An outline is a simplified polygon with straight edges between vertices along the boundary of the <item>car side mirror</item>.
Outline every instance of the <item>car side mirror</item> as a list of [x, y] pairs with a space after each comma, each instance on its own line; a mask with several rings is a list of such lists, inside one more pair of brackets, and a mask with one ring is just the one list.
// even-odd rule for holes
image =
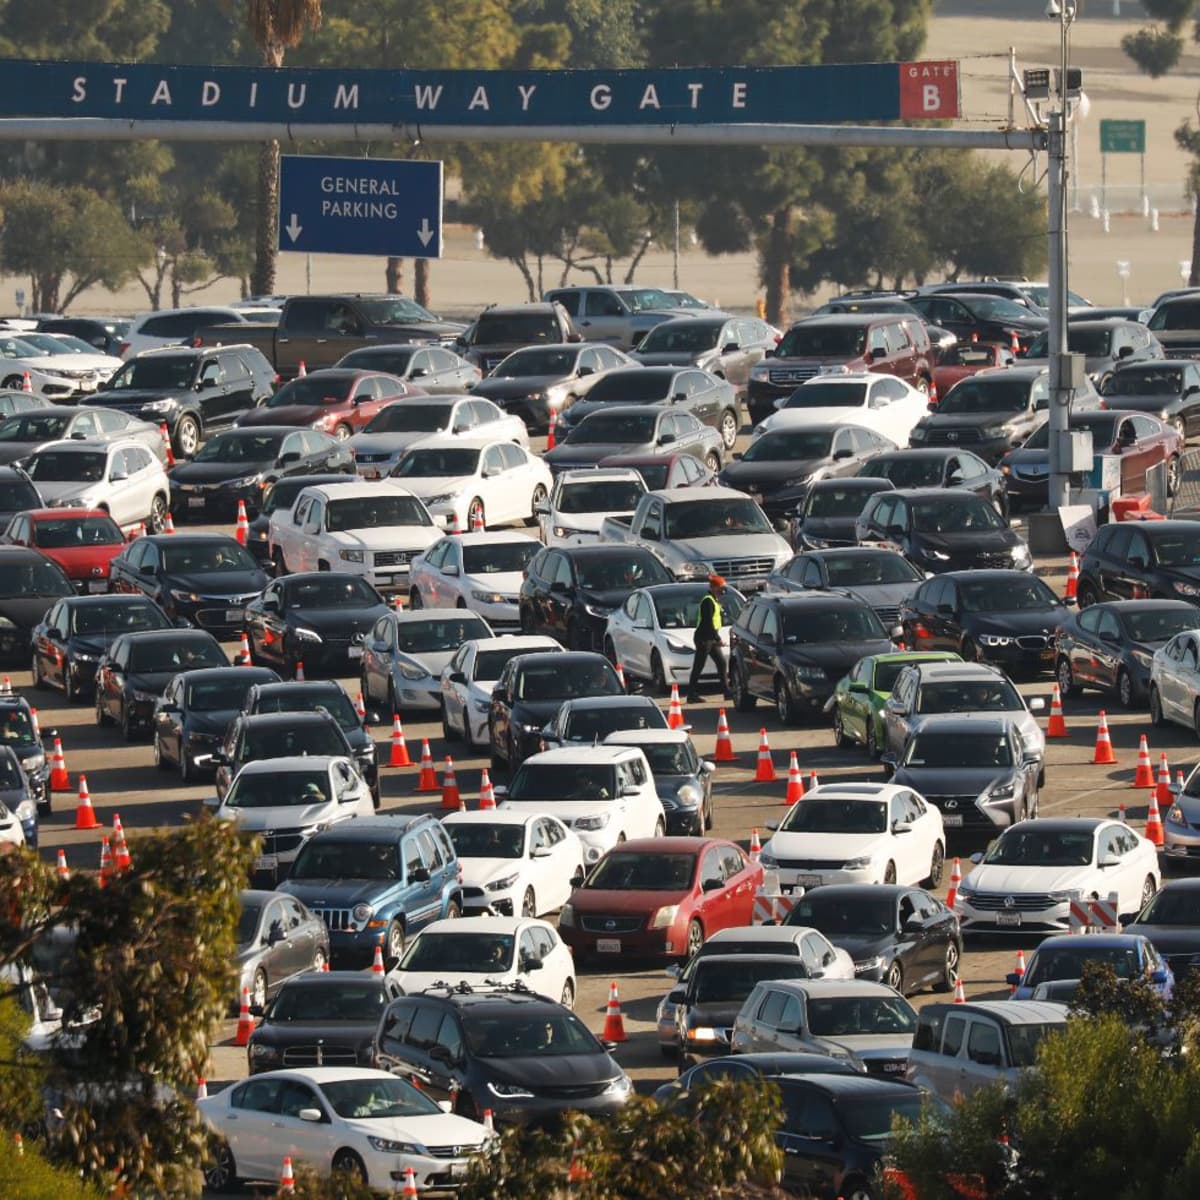
[[851, 681], [847, 688], [848, 692], [855, 694], [866, 694], [869, 690], [866, 684], [860, 681]]
[[936, 606], [936, 610], [939, 615], [954, 616], [954, 606], [950, 603], [940, 603]]
[[717, 890], [723, 887], [723, 880], [716, 878], [708, 878], [702, 881], [702, 891], [706, 893]]
[[422, 866], [414, 869], [410, 872], [408, 878], [410, 883], [426, 883], [430, 881], [431, 877], [429, 869]]
[[686, 990], [682, 988], [677, 988], [668, 993], [666, 1000], [667, 1004], [678, 1005], [686, 1004]]
[[853, 453], [851, 449], [846, 446], [835, 451], [833, 457], [835, 461], [845, 460], [851, 458]]
[[721, 350], [721, 354], [726, 354], [735, 353], [740, 351], [740, 345], [736, 342], [730, 342], [723, 346]]
[[1133, 555], [1128, 560], [1129, 566], [1136, 570], [1146, 570], [1148, 565], [1144, 557], [1140, 555]]
[[659, 436], [658, 444], [662, 446], [673, 444], [677, 439], [674, 434], [667, 433]]
[[938, 410], [938, 405], [932, 401], [927, 404], [927, 412], [934, 415]]
[[975, 866], [982, 862], [983, 856], [982, 852], [977, 851], [972, 853], [970, 856], [970, 860]]
[[277, 613], [280, 609], [280, 603], [277, 597], [271, 596], [262, 598], [261, 605], [264, 611]]
[[279, 925], [273, 925], [268, 932], [265, 941], [268, 946], [272, 946], [285, 939], [285, 932]]
[[544, 859], [550, 857], [553, 853], [551, 848], [546, 846], [541, 846], [533, 849], [531, 857], [535, 859]]
[[1104, 869], [1119, 866], [1121, 861], [1119, 856], [1111, 853], [1100, 856], [1097, 864], [1099, 868]]
[[924, 925], [921, 919], [915, 915], [907, 918], [902, 925], [902, 931], [906, 933], [918, 933], [923, 931]]
[[886, 531], [889, 536], [899, 537], [903, 537], [906, 531], [904, 526], [899, 524], [893, 524], [888, 526]]
[[1161, 985], [1166, 983], [1168, 978], [1166, 970], [1162, 968], [1158, 968], [1153, 971], [1150, 976], [1151, 983]]
[[555, 580], [550, 585], [550, 590], [552, 593], [565, 594], [568, 590], [568, 585], [564, 582], [560, 580]]
[[534, 511], [535, 515], [549, 515], [550, 509], [549, 504], [544, 501], [534, 504]]
[[449, 564], [442, 568], [442, 573], [448, 577], [458, 577], [460, 574], [460, 569], [457, 564]]
[[775, 818], [770, 818], [765, 822], [765, 826], [768, 830], [773, 832], [778, 830], [781, 823], [781, 819]]
[[153, 566], [149, 565], [143, 565], [138, 568], [138, 574], [147, 577], [153, 577], [155, 573]]
[[1045, 698], [1037, 697], [1030, 700], [1028, 704], [1029, 710], [1032, 712], [1042, 712], [1045, 708]]
[[870, 351], [870, 355], [871, 359], [876, 361], [886, 357], [887, 351], [885, 347], [876, 347]]
[[712, 774], [716, 772], [717, 768], [716, 763], [710, 760], [702, 760], [700, 764], [700, 771], [704, 774]]
[[457, 684], [465, 685], [467, 682], [465, 674], [460, 671], [453, 671], [447, 677], [449, 682]]
[[509, 703], [509, 697], [506, 690], [497, 688], [493, 690], [492, 697], [492, 701], [500, 703]]
[[761, 634], [761, 640], [763, 645], [776, 645], [776, 636], [772, 633], [765, 632]]
[[892, 832], [897, 835], [911, 833], [913, 829], [912, 824], [904, 821], [894, 821], [892, 825]]
[[436, 1043], [429, 1048], [428, 1053], [430, 1058], [436, 1061], [449, 1063], [451, 1060], [451, 1055], [448, 1047], [440, 1043]]
[[202, 798], [202, 806], [207, 809], [216, 809], [220, 807], [221, 801], [220, 797], [212, 795], [208, 795]]
[[521, 968], [525, 971], [534, 971], [543, 969], [544, 964], [541, 958], [530, 956], [523, 956], [521, 960]]
[[408, 377], [411, 379], [417, 379], [425, 377], [428, 375], [428, 370], [424, 367], [416, 367], [410, 372]]
[[300, 460], [300, 455], [298, 451], [290, 451], [280, 455], [277, 460], [277, 466], [285, 466]]
[[110, 482], [118, 482], [128, 480], [128, 472], [121, 468], [115, 468], [110, 472], [109, 479]]
[[1118, 359], [1124, 359], [1131, 356], [1133, 352], [1133, 347], [1129, 345], [1124, 345], [1119, 350], [1117, 355]]
[[584, 378], [590, 376], [594, 373], [594, 369], [589, 366], [580, 366], [576, 374], [578, 378]]

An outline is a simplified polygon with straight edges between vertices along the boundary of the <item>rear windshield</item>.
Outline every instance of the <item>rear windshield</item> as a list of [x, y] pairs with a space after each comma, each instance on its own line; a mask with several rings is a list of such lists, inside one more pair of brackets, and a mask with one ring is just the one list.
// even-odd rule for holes
[[864, 407], [868, 386], [864, 383], [844, 383], [838, 384], [817, 382], [805, 384], [787, 397], [782, 407], [787, 409], [836, 407], [859, 408]]
[[415, 404], [406, 401], [390, 405], [380, 411], [366, 426], [364, 433], [430, 433], [442, 431], [447, 425], [453, 409], [448, 405]]
[[508, 357], [492, 372], [492, 376], [498, 378], [517, 378], [531, 376], [547, 376], [558, 377], [570, 375], [574, 372], [579, 351], [575, 349], [551, 348], [541, 349], [536, 348], [516, 352]]
[[427, 526], [432, 524], [431, 518], [419, 500], [409, 496], [374, 495], [342, 500], [331, 500], [328, 505], [326, 521], [327, 531], [336, 532], [376, 527]]
[[522, 344], [529, 343], [551, 343], [561, 341], [561, 332], [554, 316], [549, 313], [506, 314], [485, 312], [478, 319], [473, 341], [478, 345], [510, 343]]
[[606, 514], [627, 512], [634, 510], [646, 489], [640, 482], [629, 480], [610, 480], [607, 481], [571, 483], [562, 488], [555, 505], [558, 512], [566, 514], [602, 513]]
[[847, 606], [821, 611], [814, 605], [805, 604], [800, 610], [782, 608], [784, 644], [809, 644], [813, 645], [870, 640], [887, 640], [888, 635], [875, 612], [866, 606], [855, 608]]
[[168, 390], [184, 390], [191, 387], [196, 372], [198, 360], [195, 355], [154, 355], [134, 359], [124, 364], [113, 378], [105, 390], [141, 389]]
[[866, 327], [847, 325], [826, 326], [822, 325], [792, 327], [783, 337], [777, 349], [777, 357], [782, 358], [814, 357], [819, 358], [852, 358], [861, 356], [865, 349], [867, 333]]
[[462, 549], [464, 572], [467, 576], [489, 574], [522, 573], [542, 546], [531, 538], [519, 541], [486, 543], [481, 545], [464, 545]]
[[508, 799], [518, 801], [569, 801], [592, 802], [612, 799], [616, 794], [616, 768], [610, 764], [525, 762], [518, 770], [509, 788]]
[[1130, 370], [1120, 370], [1108, 376], [1102, 383], [1100, 390], [1102, 395], [1131, 396], [1177, 396], [1182, 388], [1182, 370], [1176, 367], [1160, 366], [1146, 366]]
[[800, 960], [793, 961], [781, 956], [771, 961], [739, 962], [735, 967], [725, 963], [706, 962], [702, 957], [697, 962], [691, 983], [692, 1001], [697, 1004], [730, 1004], [743, 1002], [759, 982], [770, 980], [801, 979], [809, 977], [807, 970]]
[[230, 664], [224, 652], [211, 638], [189, 639], [185, 637], [171, 640], [159, 639], [139, 644], [135, 642], [131, 647], [129, 659], [129, 670], [137, 672], [157, 673], [186, 670], [203, 667], [224, 667]]
[[810, 493], [804, 512], [805, 517], [819, 518], [858, 517], [870, 495], [875, 493], [864, 488], [848, 488], [814, 488]]
[[412, 654], [433, 653], [455, 650], [467, 640], [491, 637], [491, 631], [481, 618], [467, 615], [462, 617], [405, 619], [398, 621], [396, 627], [397, 645], [401, 652]]
[[985, 412], [1016, 412], [1025, 410], [1030, 400], [1030, 385], [1028, 381], [998, 378], [988, 379], [974, 377], [962, 381], [953, 387], [941, 401], [937, 409], [938, 413], [951, 414], [969, 414]]
[[587, 393], [587, 402], [646, 403], [667, 399], [672, 391], [675, 375], [653, 371], [626, 370], [602, 378]]
[[1005, 735], [966, 733], [958, 731], [952, 738], [937, 732], [924, 733], [918, 732], [909, 744], [903, 759], [904, 765], [914, 767], [945, 768], [972, 768], [1009, 767], [1013, 765], [1010, 742]]
[[569, 670], [565, 671], [557, 665], [545, 663], [518, 670], [515, 682], [515, 699], [536, 702], [588, 696], [621, 694], [625, 691], [610, 664], [594, 661], [586, 663], [572, 662]]

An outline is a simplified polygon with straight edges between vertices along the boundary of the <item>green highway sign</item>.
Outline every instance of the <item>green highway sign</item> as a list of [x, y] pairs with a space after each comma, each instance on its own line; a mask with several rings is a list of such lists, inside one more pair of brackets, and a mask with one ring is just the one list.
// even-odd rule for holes
[[1145, 120], [1128, 120], [1102, 119], [1100, 123], [1100, 145], [1101, 153], [1128, 153], [1145, 154]]

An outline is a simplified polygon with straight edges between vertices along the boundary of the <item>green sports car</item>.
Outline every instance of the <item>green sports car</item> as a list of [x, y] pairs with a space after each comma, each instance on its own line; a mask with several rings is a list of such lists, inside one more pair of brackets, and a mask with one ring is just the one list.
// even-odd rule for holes
[[828, 705], [832, 710], [835, 742], [839, 748], [846, 748], [856, 743], [865, 745], [871, 758], [879, 758], [883, 741], [883, 712], [893, 686], [901, 670], [910, 664], [937, 661], [961, 661], [960, 656], [952, 652], [930, 652], [900, 651], [863, 657], [857, 662], [848, 675], [839, 680]]

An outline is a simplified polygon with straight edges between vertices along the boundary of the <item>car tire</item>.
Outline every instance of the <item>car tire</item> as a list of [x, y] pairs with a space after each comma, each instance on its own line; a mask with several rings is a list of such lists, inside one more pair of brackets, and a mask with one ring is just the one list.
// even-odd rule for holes
[[357, 1153], [349, 1149], [340, 1149], [332, 1160], [331, 1173], [335, 1176], [340, 1176], [352, 1180], [360, 1187], [365, 1187], [367, 1182], [367, 1173], [364, 1163]]
[[705, 938], [703, 926], [698, 919], [693, 918], [689, 923], [686, 935], [684, 957], [684, 962], [689, 961], [703, 946]]
[[709, 452], [705, 457], [704, 462], [706, 467], [715, 475], [719, 474], [721, 467], [721, 461], [718, 455], [714, 452]]
[[603, 645], [603, 652], [606, 658], [616, 667], [618, 661], [615, 646], [610, 637], [605, 637]]
[[651, 664], [652, 680], [655, 693], [661, 696], [667, 695], [670, 690], [670, 686], [666, 679], [665, 668], [660, 655], [655, 651], [652, 655]]
[[835, 704], [833, 712], [833, 734], [835, 745], [839, 750], [848, 750], [854, 745], [853, 740], [846, 731], [840, 708]]
[[269, 983], [266, 973], [262, 968], [257, 968], [254, 974], [250, 991], [250, 1005], [255, 1006], [265, 1006], [268, 997]]
[[929, 874], [922, 885], [928, 889], [935, 889], [940, 885], [944, 871], [945, 857], [945, 851], [943, 843], [939, 841], [935, 845], [931, 857]]
[[154, 534], [161, 533], [165, 525], [168, 509], [167, 498], [161, 493], [157, 493], [153, 499], [146, 523], [147, 532]]
[[1065, 656], [1060, 656], [1056, 665], [1055, 676], [1059, 687], [1060, 697], [1064, 699], [1079, 695], [1082, 691], [1082, 687], [1075, 682], [1069, 659]]
[[786, 680], [781, 677], [777, 677], [774, 686], [775, 707], [780, 722], [784, 725], [789, 725], [797, 723], [799, 719], [799, 713], [796, 705], [790, 693]]
[[1136, 704], [1136, 694], [1131, 674], [1124, 668], [1120, 668], [1116, 683], [1116, 691], [1117, 699], [1122, 708], [1131, 709]]
[[403, 954], [406, 946], [406, 935], [404, 927], [400, 921], [393, 919], [389, 924], [385, 933], [383, 945], [383, 956], [385, 969], [392, 969]]
[[893, 861], [889, 861], [885, 867], [882, 881], [884, 885], [895, 885], [896, 881], [896, 868]]
[[942, 993], [948, 993], [953, 991], [957, 983], [961, 956], [957, 942], [952, 937], [947, 943], [940, 975], [934, 986], [934, 991]]
[[730, 678], [733, 701], [736, 711], [743, 713], [748, 713], [754, 710], [757, 699], [749, 692], [741, 672], [735, 666], [731, 665]]
[[394, 681], [389, 678], [387, 690], [387, 700], [390, 712], [393, 716], [399, 714], [401, 710], [398, 698], [395, 691]]
[[276, 565], [276, 573], [277, 577], [283, 577], [289, 573], [287, 567], [285, 558], [281, 548], [276, 547], [273, 552], [272, 557]]
[[527, 526], [537, 525], [538, 520], [537, 507], [546, 501], [548, 494], [544, 485], [538, 483], [531, 494], [531, 509], [530, 516], [524, 521]]
[[559, 1002], [561, 1006], [569, 1011], [573, 1010], [575, 1002], [575, 985], [573, 981], [569, 979], [564, 982]]
[[444, 740], [450, 742], [458, 742], [462, 740], [462, 735], [449, 724], [445, 706], [443, 702], [441, 717], [441, 723]]
[[861, 1177], [853, 1177], [848, 1179], [844, 1179], [838, 1192], [839, 1200], [878, 1200], [866, 1179]]
[[23, 375], [12, 375], [4, 379], [2, 386], [5, 390], [15, 390], [19, 391], [23, 389], [24, 378]]
[[95, 722], [98, 727], [103, 727], [111, 723], [111, 718], [105, 709], [102, 702], [102, 698], [98, 690], [95, 696]]
[[1077, 587], [1077, 603], [1079, 610], [1085, 608], [1100, 602], [1100, 597], [1093, 584], [1089, 582], [1080, 582]]
[[40, 656], [35, 652], [32, 653], [31, 662], [31, 678], [32, 688], [41, 689], [47, 686], [41, 670]]
[[665, 837], [665, 824], [663, 818], [659, 817], [656, 821], [653, 836], [655, 839]]
[[[170, 769], [170, 765], [166, 759], [162, 751], [161, 741], [156, 731], [153, 740], [153, 758], [155, 767], [160, 771], [166, 772]], [[186, 755], [181, 755], [181, 759], [186, 759]], [[183, 773], [181, 760], [181, 778]]]
[[1026, 798], [1024, 809], [1024, 819], [1031, 820], [1037, 819], [1040, 809], [1040, 795], [1036, 786], [1029, 797]]
[[227, 1194], [239, 1191], [240, 1182], [236, 1173], [236, 1163], [232, 1151], [226, 1142], [222, 1140], [215, 1144], [212, 1161], [202, 1165], [202, 1172], [206, 1188], [219, 1194]]
[[1166, 462], [1166, 477], [1165, 484], [1167, 497], [1174, 497], [1180, 484], [1180, 455], [1173, 455]]
[[533, 887], [527, 887], [523, 896], [520, 916], [530, 918], [537, 918], [536, 896]]
[[183, 745], [181, 739], [181, 744], [178, 765], [181, 784], [188, 785], [195, 783], [195, 769], [189, 761], [189, 757]]
[[727, 451], [732, 450], [736, 443], [740, 431], [738, 418], [736, 412], [731, 409], [726, 409], [721, 416], [718, 430], [721, 436], [723, 445]]
[[199, 423], [195, 417], [190, 415], [183, 415], [178, 420], [172, 437], [173, 451], [176, 457], [187, 459], [192, 458], [199, 447], [201, 439], [201, 432]]
[[1152, 726], [1161, 728], [1167, 724], [1162, 708], [1160, 695], [1156, 685], [1151, 684], [1149, 691], [1149, 718]]
[[887, 986], [891, 987], [902, 996], [904, 995], [904, 974], [902, 965], [898, 959], [893, 959], [886, 971], [882, 982]]

